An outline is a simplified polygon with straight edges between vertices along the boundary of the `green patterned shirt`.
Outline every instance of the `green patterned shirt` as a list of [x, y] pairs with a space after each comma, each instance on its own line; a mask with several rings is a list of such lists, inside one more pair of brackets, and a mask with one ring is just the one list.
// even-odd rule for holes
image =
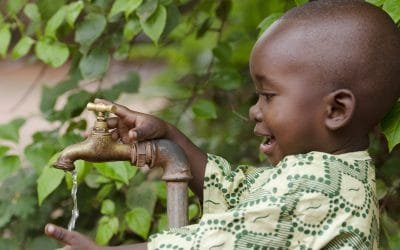
[[338, 155], [316, 152], [287, 156], [275, 167], [260, 167], [240, 166], [233, 171], [226, 159], [213, 155], [208, 155], [204, 184], [203, 215], [199, 223], [181, 228], [171, 229], [158, 234], [152, 235], [148, 244], [148, 249], [293, 249], [377, 249], [378, 239], [378, 230], [377, 203], [375, 187], [375, 171], [371, 159], [366, 151], [362, 151]]

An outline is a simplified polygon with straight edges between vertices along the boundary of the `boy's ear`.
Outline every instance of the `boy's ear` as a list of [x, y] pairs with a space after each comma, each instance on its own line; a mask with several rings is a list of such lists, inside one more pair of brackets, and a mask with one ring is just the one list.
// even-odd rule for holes
[[325, 124], [328, 129], [332, 130], [336, 130], [343, 127], [348, 124], [352, 117], [354, 113], [355, 105], [355, 98], [353, 94], [350, 90], [346, 89], [340, 89], [330, 93], [326, 98], [327, 104], [326, 108], [327, 114], [325, 118]]

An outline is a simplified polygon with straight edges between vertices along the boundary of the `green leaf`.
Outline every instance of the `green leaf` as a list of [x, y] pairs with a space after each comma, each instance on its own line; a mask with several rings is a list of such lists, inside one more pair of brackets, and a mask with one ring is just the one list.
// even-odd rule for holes
[[106, 184], [102, 186], [98, 192], [96, 196], [96, 200], [100, 202], [101, 202], [107, 197], [108, 197], [113, 189], [114, 184]]
[[395, 105], [384, 118], [381, 123], [382, 130], [386, 137], [388, 141], [389, 150], [392, 150], [395, 145], [399, 143], [400, 143], [400, 102], [397, 102]]
[[53, 168], [52, 165], [57, 159], [60, 154], [58, 153], [57, 153], [50, 159], [48, 163], [44, 168], [41, 174], [37, 180], [37, 185], [38, 201], [39, 205], [41, 205], [44, 199], [50, 194], [60, 185], [63, 178], [65, 174], [65, 172], [61, 170]]
[[121, 162], [106, 162], [104, 163], [94, 163], [94, 167], [96, 168], [98, 172], [107, 177], [114, 180], [124, 182], [122, 183], [128, 184], [129, 182], [128, 175], [129, 177], [127, 168], [119, 166], [123, 165], [123, 166], [127, 163]]
[[112, 6], [112, 7], [108, 16], [108, 19], [112, 19], [113, 17], [119, 13], [124, 12], [126, 18], [142, 4], [143, 0], [116, 0]]
[[238, 89], [240, 86], [242, 81], [241, 77], [239, 73], [236, 69], [232, 68], [225, 68], [213, 73], [211, 76], [210, 81], [212, 85], [224, 90], [228, 91]]
[[0, 31], [0, 55], [1, 57], [5, 57], [6, 54], [11, 40], [11, 33], [8, 24], [1, 24]]
[[17, 143], [18, 143], [19, 139], [19, 132], [20, 128], [24, 125], [26, 120], [22, 118], [18, 118], [14, 119], [8, 123], [0, 125], [0, 139], [7, 140]]
[[13, 15], [17, 14], [22, 8], [25, 5], [26, 1], [27, 0], [10, 0], [12, 1], [7, 1], [7, 10], [8, 14]]
[[5, 179], [12, 175], [14, 173], [20, 168], [21, 164], [19, 157], [15, 155], [8, 155], [10, 156], [5, 156], [1, 158], [0, 159], [0, 183]]
[[61, 26], [64, 21], [67, 11], [66, 7], [64, 6], [58, 10], [49, 20], [46, 25], [45, 30], [45, 35], [52, 38], [56, 38], [56, 33], [58, 28]]
[[60, 66], [64, 64], [68, 58], [69, 56], [69, 50], [67, 46], [63, 43], [57, 42], [53, 42], [48, 39], [42, 39], [37, 42], [35, 48], [35, 52], [38, 58], [44, 62], [45, 63], [55, 68]]
[[112, 237], [112, 236], [118, 232], [119, 223], [118, 218], [114, 217], [104, 216], [100, 218], [96, 234], [96, 243], [100, 244], [101, 245], [106, 245]]
[[44, 114], [47, 119], [51, 118], [49, 117], [52, 113], [54, 111], [54, 107], [59, 96], [63, 95], [63, 94], [69, 90], [76, 88], [78, 85], [80, 78], [73, 74], [70, 78], [57, 84], [56, 86], [52, 87], [43, 86], [42, 91], [40, 107], [41, 112]]
[[192, 107], [192, 110], [196, 117], [196, 118], [203, 119], [213, 119], [217, 118], [216, 108], [214, 103], [208, 100], [203, 99], [195, 102]]
[[24, 152], [25, 156], [27, 159], [38, 172], [42, 171], [42, 170], [51, 157], [60, 149], [59, 147], [55, 146], [55, 142], [53, 140], [50, 140], [46, 141], [41, 141], [35, 142], [25, 147]]
[[188, 208], [188, 211], [189, 221], [193, 219], [194, 218], [199, 215], [200, 211], [200, 210], [197, 204], [190, 204]]
[[126, 203], [129, 208], [141, 207], [147, 210], [150, 216], [152, 215], [157, 201], [157, 196], [156, 187], [153, 183], [149, 182], [142, 182], [141, 184], [135, 187], [133, 187], [129, 188], [126, 194]]
[[137, 10], [136, 12], [139, 17], [141, 22], [143, 22], [147, 20], [148, 18], [154, 14], [158, 6], [158, 0], [146, 0]]
[[379, 7], [383, 5], [385, 1], [386, 0], [367, 0], [365, 1], [375, 5]]
[[230, 60], [231, 56], [232, 50], [229, 44], [227, 43], [219, 43], [217, 47], [213, 49], [213, 53], [215, 57], [217, 57], [220, 61], [224, 62], [228, 62]]
[[52, 16], [61, 8], [65, 5], [65, 0], [38, 0], [36, 1], [39, 8], [39, 10], [43, 19], [43, 20], [47, 20]]
[[262, 21], [257, 27], [260, 31], [259, 30], [259, 35], [260, 35], [271, 25], [284, 14], [282, 13], [278, 12], [280, 13], [273, 13], [271, 14]]
[[74, 93], [69, 96], [68, 97], [66, 105], [65, 105], [59, 113], [58, 119], [66, 121], [81, 114], [83, 110], [85, 110], [86, 106], [89, 101], [93, 99], [93, 94], [85, 90], [80, 90], [82, 91], [76, 92]]
[[145, 21], [140, 20], [143, 31], [147, 36], [151, 38], [152, 41], [156, 44], [157, 44], [160, 37], [165, 27], [166, 23], [166, 19], [167, 15], [166, 10], [164, 6], [160, 5], [157, 9], [157, 11], [149, 18]]
[[137, 93], [140, 85], [140, 79], [137, 73], [135, 72], [131, 72], [126, 76], [128, 77], [124, 80], [112, 86], [108, 89], [104, 90], [102, 90], [101, 95], [102, 96], [107, 99], [111, 100], [115, 100], [123, 93]]
[[297, 6], [304, 5], [302, 4], [308, 3], [308, 0], [295, 0]]
[[107, 23], [106, 19], [103, 15], [97, 14], [89, 14], [84, 18], [83, 22], [79, 24], [76, 30], [75, 35], [75, 41], [79, 43], [83, 48], [85, 52], [91, 45], [103, 32], [105, 28]]
[[168, 218], [166, 214], [161, 214], [160, 219], [159, 217], [157, 228], [157, 232], [160, 232], [164, 230], [168, 229]]
[[41, 17], [38, 6], [34, 3], [28, 3], [24, 8], [23, 12], [28, 18], [32, 20], [32, 22], [39, 22], [41, 21]]
[[129, 228], [138, 235], [142, 237], [143, 239], [147, 239], [149, 232], [151, 224], [151, 217], [147, 210], [141, 207], [136, 207], [125, 214], [125, 220]]
[[115, 205], [113, 201], [109, 199], [107, 199], [103, 201], [101, 207], [101, 213], [104, 215], [113, 215], [115, 212]]
[[107, 50], [103, 49], [104, 48], [97, 47], [91, 51], [85, 56], [82, 58], [79, 64], [79, 68], [82, 74], [85, 79], [97, 79], [102, 77], [106, 72], [108, 68], [110, 59]]
[[34, 42], [34, 40], [28, 36], [23, 36], [19, 41], [14, 48], [12, 52], [12, 57], [13, 59], [17, 59], [22, 57], [26, 55], [29, 51], [31, 47]]
[[74, 24], [76, 20], [81, 12], [84, 6], [84, 5], [83, 1], [77, 1], [69, 4], [66, 9], [67, 9], [67, 12], [65, 17], [66, 21], [70, 27], [74, 27]]
[[140, 23], [138, 19], [136, 18], [130, 18], [126, 24], [125, 24], [123, 32], [123, 37], [125, 41], [129, 41], [133, 39], [136, 35], [140, 33], [141, 29]]
[[4, 145], [0, 145], [0, 157], [3, 157], [10, 149], [10, 147]]
[[400, 0], [385, 0], [384, 4], [383, 5], [383, 10], [385, 10], [391, 17], [396, 24], [400, 19]]

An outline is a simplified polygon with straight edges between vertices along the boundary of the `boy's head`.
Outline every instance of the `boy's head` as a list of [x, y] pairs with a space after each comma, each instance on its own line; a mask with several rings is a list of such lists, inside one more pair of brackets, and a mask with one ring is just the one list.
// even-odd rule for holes
[[250, 69], [259, 97], [258, 101], [250, 110], [250, 117], [256, 121], [255, 133], [266, 138], [260, 146], [260, 150], [265, 153], [273, 164], [278, 163], [284, 156], [312, 151], [321, 151], [335, 154], [363, 150], [368, 147], [368, 134], [379, 122], [400, 96], [400, 32], [388, 15], [378, 8], [362, 1], [340, 0], [309, 2], [288, 12], [264, 32], [254, 47], [250, 59]]

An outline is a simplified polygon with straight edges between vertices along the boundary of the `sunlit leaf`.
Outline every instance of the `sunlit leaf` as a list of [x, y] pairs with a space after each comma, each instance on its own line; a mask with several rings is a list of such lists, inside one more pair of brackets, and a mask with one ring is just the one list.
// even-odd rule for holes
[[0, 24], [0, 56], [5, 57], [6, 54], [11, 40], [11, 33], [8, 24]]
[[108, 68], [110, 59], [107, 50], [103, 49], [104, 48], [97, 47], [91, 51], [85, 56], [82, 58], [79, 64], [79, 67], [82, 74], [85, 79], [94, 79], [101, 78], [106, 72]]
[[19, 139], [19, 132], [20, 128], [24, 125], [26, 120], [22, 118], [16, 118], [5, 124], [1, 124], [0, 127], [0, 139], [7, 140], [17, 143], [18, 143]]
[[65, 174], [64, 171], [52, 167], [53, 163], [58, 159], [59, 153], [57, 153], [50, 159], [48, 163], [44, 168], [41, 174], [37, 180], [37, 185], [38, 201], [39, 205], [41, 205], [44, 199], [49, 195], [60, 185], [63, 178]]
[[160, 219], [159, 217], [157, 228], [157, 229], [159, 233], [160, 231], [168, 229], [168, 218], [166, 214], [161, 214]]
[[84, 5], [83, 1], [77, 1], [69, 4], [66, 9], [67, 9], [67, 12], [65, 18], [67, 23], [72, 27], [74, 27], [74, 24], [76, 20], [81, 12], [84, 6]]
[[10, 147], [4, 145], [0, 145], [0, 157], [3, 157], [10, 149]]
[[45, 35], [49, 37], [55, 38], [56, 36], [57, 29], [59, 28], [64, 21], [67, 11], [67, 10], [64, 6], [58, 10], [49, 20], [46, 25], [45, 31]]
[[138, 235], [142, 237], [143, 239], [147, 239], [149, 232], [151, 224], [151, 217], [147, 210], [143, 208], [139, 207], [136, 207], [125, 214], [125, 220], [129, 228]]
[[96, 234], [96, 243], [100, 244], [101, 245], [106, 245], [112, 237], [112, 236], [118, 232], [119, 223], [118, 218], [114, 217], [104, 216], [102, 217], [101, 217], [98, 223], [98, 226]]
[[188, 213], [189, 221], [198, 216], [200, 212], [200, 210], [197, 204], [190, 204], [188, 208]]
[[37, 7], [36, 3], [30, 3], [26, 4], [23, 11], [25, 15], [29, 18], [34, 22], [39, 22], [41, 21], [41, 17], [38, 6]]
[[147, 0], [136, 10], [137, 14], [142, 22], [146, 21], [147, 19], [155, 13], [158, 5], [158, 0]]
[[157, 44], [160, 37], [165, 27], [166, 23], [166, 19], [167, 15], [166, 10], [164, 6], [160, 5], [157, 9], [155, 13], [150, 17], [144, 21], [141, 18], [140, 20], [143, 31], [147, 36], [151, 38], [152, 41], [156, 44]]
[[102, 202], [107, 196], [108, 198], [110, 194], [113, 189], [114, 184], [106, 184], [104, 185], [103, 185], [97, 193], [96, 198], [97, 201]]
[[104, 163], [95, 163], [94, 166], [97, 170], [100, 173], [106, 177], [107, 177], [114, 180], [120, 181], [126, 184], [129, 182], [127, 169], [123, 168], [115, 167], [114, 162], [106, 162]]
[[383, 10], [384, 10], [390, 15], [393, 20], [393, 21], [397, 23], [400, 19], [400, 1], [398, 0], [385, 0], [385, 1], [383, 5]]
[[115, 204], [112, 200], [108, 199], [107, 199], [103, 201], [101, 207], [101, 213], [105, 215], [113, 215], [115, 211]]
[[217, 118], [216, 108], [214, 103], [208, 100], [202, 99], [195, 102], [192, 107], [192, 110], [196, 117], [196, 118], [203, 119], [213, 119]]
[[27, 0], [10, 0], [12, 1], [7, 1], [7, 12], [11, 15], [13, 15], [19, 12], [25, 4]]
[[141, 30], [141, 26], [139, 20], [136, 18], [130, 18], [126, 23], [124, 27], [123, 34], [123, 36], [124, 40], [129, 41], [133, 39], [133, 37], [137, 35]]
[[116, 0], [113, 4], [108, 17], [110, 19], [115, 15], [119, 13], [124, 12], [126, 18], [135, 10], [142, 4], [143, 0]]
[[67, 46], [63, 43], [53, 41], [53, 42], [47, 39], [42, 39], [44, 40], [40, 40], [36, 43], [35, 50], [37, 57], [45, 63], [53, 67], [58, 67], [64, 64], [68, 58], [69, 56], [69, 50]]
[[386, 137], [388, 141], [389, 150], [392, 150], [395, 145], [399, 143], [400, 143], [400, 102], [397, 102], [390, 112], [386, 115], [381, 123], [382, 130]]
[[366, 2], [368, 2], [377, 6], [382, 6], [384, 4], [385, 0], [366, 0]]
[[34, 40], [28, 36], [23, 36], [18, 42], [12, 51], [12, 57], [13, 59], [17, 59], [22, 57], [26, 55], [29, 51], [31, 47], [34, 42]]
[[97, 14], [88, 14], [84, 19], [77, 27], [75, 34], [75, 41], [77, 42], [86, 49], [88, 49], [91, 45], [103, 32], [105, 28], [107, 23], [106, 19], [103, 15]]

